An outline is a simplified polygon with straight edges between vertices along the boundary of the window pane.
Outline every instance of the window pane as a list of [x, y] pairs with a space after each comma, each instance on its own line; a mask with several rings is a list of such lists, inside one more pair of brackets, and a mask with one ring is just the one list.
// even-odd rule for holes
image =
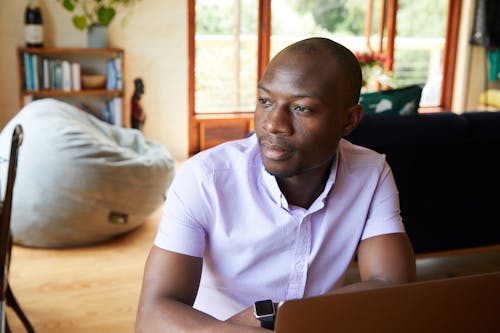
[[399, 86], [405, 86], [413, 84], [425, 84], [420, 106], [439, 106], [440, 102], [444, 52], [448, 0], [423, 0], [419, 1], [409, 0], [398, 0], [399, 6], [397, 16], [397, 37], [395, 41], [394, 64], [394, 70]]
[[225, 112], [243, 112], [253, 111], [255, 106], [255, 95], [257, 64], [257, 39], [258, 3], [253, 0], [197, 0], [195, 9], [196, 13], [195, 55], [195, 113]]
[[[272, 0], [272, 24], [271, 47], [271, 57], [286, 46], [296, 41], [306, 38], [316, 36], [326, 37], [336, 41], [347, 47], [353, 51], [362, 51], [367, 49], [367, 44], [364, 35], [364, 25], [366, 9], [366, 0]], [[379, 12], [378, 7], [381, 1], [375, 1], [374, 8], [373, 25], [378, 24], [377, 17]]]
[[[447, 5], [449, 0], [398, 0], [397, 25], [394, 58], [394, 71], [393, 78], [389, 82], [395, 87], [401, 87], [413, 84], [421, 84], [428, 83], [423, 92], [421, 105], [439, 105], [440, 99], [440, 89], [442, 69]], [[315, 36], [321, 36], [330, 38], [342, 44], [355, 52], [367, 52], [369, 48], [364, 33], [365, 18], [367, 9], [367, 0], [272, 0], [272, 20], [271, 57], [284, 47], [300, 39]], [[374, 51], [379, 49], [378, 29], [382, 0], [374, 0], [371, 31], [371, 47]], [[381, 74], [371, 71], [377, 75]]]
[[[365, 20], [367, 9], [367, 0], [272, 0], [272, 6], [271, 57], [288, 45], [298, 40], [315, 36], [327, 37], [343, 45], [354, 52], [369, 52], [370, 47], [374, 50], [378, 49], [377, 39], [371, 38], [371, 47], [365, 36]], [[363, 67], [363, 75], [367, 83], [363, 91], [377, 90], [377, 80], [382, 73], [382, 62], [378, 66], [367, 65]], [[372, 31], [377, 31], [379, 17], [382, 0], [375, 0], [373, 5], [372, 24]]]

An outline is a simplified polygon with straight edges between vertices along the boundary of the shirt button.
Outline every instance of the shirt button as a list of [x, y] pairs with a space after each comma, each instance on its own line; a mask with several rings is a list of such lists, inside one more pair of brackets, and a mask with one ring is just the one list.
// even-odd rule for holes
[[304, 264], [302, 260], [298, 260], [300, 261], [297, 261], [296, 266], [295, 264], [296, 271], [301, 272], [302, 272], [304, 268]]

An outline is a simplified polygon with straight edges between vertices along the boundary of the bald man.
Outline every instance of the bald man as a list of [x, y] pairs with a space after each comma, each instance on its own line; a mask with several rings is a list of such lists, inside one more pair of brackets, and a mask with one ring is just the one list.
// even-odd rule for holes
[[[226, 143], [198, 154], [185, 163], [169, 189], [157, 236], [147, 260], [136, 325], [137, 332], [265, 332], [273, 329], [274, 303], [286, 300], [409, 282], [415, 280], [415, 258], [401, 220], [398, 195], [392, 173], [383, 155], [352, 144], [344, 139], [358, 124], [363, 114], [362, 107], [358, 104], [361, 81], [360, 67], [354, 55], [342, 45], [325, 38], [310, 38], [288, 46], [271, 61], [258, 85], [255, 115], [255, 134], [246, 139]], [[343, 286], [344, 276], [350, 264], [357, 255], [361, 283]]]

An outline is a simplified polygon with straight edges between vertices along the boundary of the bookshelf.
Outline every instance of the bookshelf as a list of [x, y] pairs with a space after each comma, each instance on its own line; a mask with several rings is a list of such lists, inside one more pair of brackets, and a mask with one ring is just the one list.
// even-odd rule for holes
[[[82, 108], [103, 120], [119, 126], [129, 126], [123, 101], [124, 95], [124, 50], [119, 48], [33, 48], [19, 47], [17, 51], [17, 72], [19, 79], [19, 104], [20, 108], [32, 100], [44, 98], [53, 98], [64, 101]], [[82, 81], [83, 75], [97, 75], [106, 77], [102, 86], [92, 87], [85, 86]]]

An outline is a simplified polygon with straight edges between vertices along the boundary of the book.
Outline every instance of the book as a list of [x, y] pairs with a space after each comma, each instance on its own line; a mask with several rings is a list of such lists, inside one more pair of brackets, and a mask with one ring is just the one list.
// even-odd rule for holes
[[114, 90], [117, 89], [116, 86], [116, 75], [117, 75], [116, 71], [115, 62], [112, 60], [108, 60], [107, 65], [107, 76], [106, 89], [110, 90]]
[[112, 115], [111, 116], [114, 121], [113, 120], [113, 125], [120, 127], [123, 125], [122, 114], [122, 98], [120, 97], [116, 97], [111, 100], [111, 106], [110, 110]]
[[54, 65], [54, 74], [55, 82], [54, 80], [56, 90], [61, 90], [62, 88], [62, 64], [61, 60], [55, 60]]
[[71, 91], [72, 89], [71, 69], [71, 66], [69, 61], [65, 60], [63, 60], [61, 65], [62, 69], [62, 90], [67, 91]]
[[23, 88], [27, 91], [32, 91], [31, 86], [30, 81], [31, 83], [30, 72], [30, 67], [29, 62], [30, 64], [29, 57], [30, 56], [29, 54], [25, 52], [23, 55], [22, 60], [23, 58], [23, 69], [24, 77]]
[[33, 56], [32, 54], [28, 54], [28, 63], [29, 81], [29, 89], [27, 90], [33, 91], [34, 89], [34, 77], [33, 60]]
[[114, 119], [112, 111], [111, 113], [112, 101], [108, 101], [108, 102], [103, 103], [101, 109], [101, 120], [102, 120], [110, 124], [114, 124]]
[[52, 59], [50, 60], [49, 61], [49, 69], [50, 75], [49, 73], [50, 81], [50, 88], [51, 90], [55, 90], [56, 88], [56, 84], [55, 65], [56, 61]]
[[116, 89], [121, 91], [123, 88], [123, 82], [122, 63], [122, 57], [120, 54], [114, 59], [115, 61], [116, 78], [116, 82], [115, 89]]
[[71, 73], [72, 85], [72, 89], [75, 91], [80, 91], [81, 89], [81, 67], [80, 63], [76, 62], [72, 62], [74, 63], [71, 63]]
[[50, 79], [49, 60], [47, 59], [43, 59], [43, 82], [43, 87], [41, 87], [45, 90], [49, 90], [50, 88]]
[[32, 62], [32, 72], [31, 74], [33, 79], [33, 87], [32, 87], [34, 91], [38, 91], [40, 89], [39, 78], [39, 57], [37, 54], [31, 54]]

